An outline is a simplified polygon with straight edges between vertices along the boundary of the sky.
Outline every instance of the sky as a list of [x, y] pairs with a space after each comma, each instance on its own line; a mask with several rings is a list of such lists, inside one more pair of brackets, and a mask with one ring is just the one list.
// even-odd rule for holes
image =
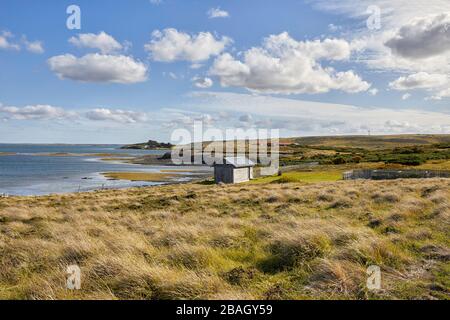
[[279, 129], [282, 136], [425, 133], [450, 134], [450, 0], [362, 0], [357, 2], [350, 0], [117, 0], [67, 0], [1, 0], [0, 5], [0, 143], [132, 143], [150, 140], [170, 141], [174, 129], [191, 128], [194, 122], [201, 121], [205, 128]]

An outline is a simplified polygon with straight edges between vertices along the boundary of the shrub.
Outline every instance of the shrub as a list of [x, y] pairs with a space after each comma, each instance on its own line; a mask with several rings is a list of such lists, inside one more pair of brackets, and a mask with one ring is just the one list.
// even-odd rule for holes
[[345, 164], [347, 161], [342, 157], [337, 157], [333, 159], [332, 162], [333, 164], [337, 165], [341, 164]]
[[359, 163], [364, 159], [360, 156], [355, 156], [353, 157], [352, 157], [351, 161], [354, 163]]
[[270, 256], [261, 262], [260, 267], [265, 272], [271, 272], [273, 273], [285, 270], [289, 270], [297, 266], [300, 266], [317, 258], [322, 257], [328, 252], [331, 246], [331, 241], [326, 235], [318, 235], [307, 237], [296, 235], [292, 235], [290, 236], [284, 236], [276, 240], [269, 245]]

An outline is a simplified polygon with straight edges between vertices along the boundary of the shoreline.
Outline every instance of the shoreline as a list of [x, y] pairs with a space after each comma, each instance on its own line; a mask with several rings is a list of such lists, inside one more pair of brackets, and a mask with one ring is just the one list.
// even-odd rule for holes
[[[141, 189], [160, 187], [169, 186], [175, 186], [193, 184], [199, 184], [203, 181], [207, 181], [207, 177], [203, 178], [197, 178], [187, 181], [179, 181], [157, 182], [153, 182], [156, 184], [150, 185], [127, 186], [125, 187], [112, 187], [110, 188], [106, 187], [102, 189], [97, 188], [88, 190], [63, 192], [59, 193], [52, 193], [36, 195], [17, 195], [4, 193], [0, 192], [0, 199], [23, 198], [35, 198], [39, 199], [47, 197], [58, 196], [72, 196], [102, 192], [115, 191], [119, 191], [128, 192], [134, 189], [140, 190]], [[120, 181], [126, 181], [125, 179]]]

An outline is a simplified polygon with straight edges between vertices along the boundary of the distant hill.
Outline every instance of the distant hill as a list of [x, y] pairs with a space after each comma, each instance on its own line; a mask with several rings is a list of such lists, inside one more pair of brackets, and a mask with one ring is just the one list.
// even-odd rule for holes
[[147, 141], [149, 142], [134, 144], [126, 145], [120, 148], [123, 149], [146, 149], [151, 150], [166, 149], [170, 149], [174, 146], [173, 145], [169, 143], [162, 143], [152, 140]]
[[281, 139], [281, 142], [296, 144], [302, 146], [310, 146], [354, 148], [375, 149], [388, 149], [398, 147], [404, 147], [420, 145], [445, 144], [450, 143], [450, 134], [446, 135], [418, 134], [411, 134], [409, 135], [391, 135], [369, 136], [359, 136], [355, 135], [351, 136], [332, 136], [310, 137], [305, 137]]

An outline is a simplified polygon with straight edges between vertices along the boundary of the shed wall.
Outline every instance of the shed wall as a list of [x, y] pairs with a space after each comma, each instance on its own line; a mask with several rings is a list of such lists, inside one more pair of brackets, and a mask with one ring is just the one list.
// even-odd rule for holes
[[215, 166], [214, 168], [215, 182], [218, 183], [233, 183], [233, 167], [231, 166]]
[[233, 177], [234, 183], [236, 183], [245, 182], [250, 180], [250, 172], [251, 168], [246, 167], [244, 168], [234, 168], [233, 173]]

